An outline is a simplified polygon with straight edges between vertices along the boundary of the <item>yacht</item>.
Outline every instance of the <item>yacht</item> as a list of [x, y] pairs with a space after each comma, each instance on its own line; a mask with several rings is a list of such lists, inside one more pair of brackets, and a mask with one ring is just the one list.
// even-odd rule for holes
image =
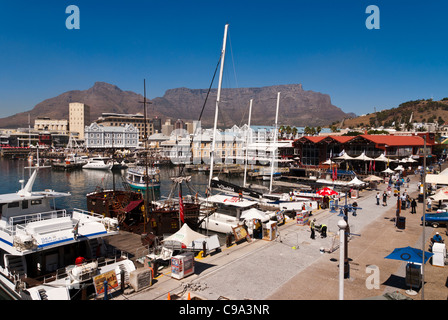
[[[55, 198], [69, 197], [71, 193], [63, 193], [48, 189], [41, 191], [31, 191], [39, 170], [35, 168], [25, 186], [24, 180], [20, 180], [22, 187], [18, 192], [0, 195], [0, 286], [13, 300], [71, 300], [95, 293], [94, 278], [109, 272], [115, 272], [119, 284], [135, 270], [135, 266], [132, 261], [122, 254], [116, 255], [110, 254], [112, 250], [103, 239], [118, 233], [118, 220], [111, 218], [106, 218], [99, 214], [78, 209], [74, 209], [70, 212], [65, 209], [55, 209]], [[122, 271], [126, 277], [121, 279]]]
[[67, 156], [64, 160], [66, 164], [83, 165], [87, 164], [88, 160], [88, 157], [86, 156], [81, 156], [75, 153], [71, 153], [67, 155]]
[[[232, 195], [220, 194], [216, 194], [202, 200], [202, 212], [199, 217], [200, 221], [200, 228], [211, 231], [221, 233], [228, 233], [233, 231], [232, 229], [243, 223], [247, 219], [242, 218], [242, 214], [247, 211], [258, 207], [259, 203], [258, 201]], [[264, 212], [266, 222], [275, 215], [275, 212]]]
[[90, 158], [86, 164], [81, 167], [84, 169], [90, 169], [107, 170], [111, 170], [113, 166], [113, 164], [108, 157], [105, 157], [100, 156], [96, 157]]

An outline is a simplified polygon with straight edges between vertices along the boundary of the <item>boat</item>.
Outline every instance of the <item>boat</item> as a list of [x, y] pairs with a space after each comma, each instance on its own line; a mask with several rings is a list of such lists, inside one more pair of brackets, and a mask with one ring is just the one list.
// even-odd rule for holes
[[85, 169], [107, 170], [111, 170], [113, 165], [113, 164], [108, 157], [96, 156], [98, 157], [89, 158], [87, 164], [83, 165], [82, 168]]
[[127, 169], [126, 176], [126, 182], [134, 189], [138, 190], [142, 190], [160, 188], [160, 170], [156, 167], [150, 167], [146, 170], [145, 166], [134, 166], [136, 167], [131, 167]]
[[[205, 198], [203, 198], [201, 202], [204, 209], [199, 217], [200, 221], [200, 228], [211, 231], [225, 234], [231, 232], [236, 227], [242, 223], [241, 218], [242, 212], [258, 206], [258, 201], [250, 200], [246, 198], [227, 194], [218, 194]], [[210, 213], [207, 212], [206, 208], [210, 208]]]
[[[71, 300], [95, 293], [94, 278], [107, 272], [116, 272], [118, 284], [125, 280], [135, 268], [134, 263], [123, 255], [107, 255], [111, 251], [103, 239], [118, 233], [118, 219], [104, 217], [99, 214], [78, 209], [74, 209], [70, 212], [65, 209], [57, 209], [51, 205], [57, 198], [70, 196], [70, 193], [63, 193], [48, 189], [41, 191], [31, 191], [39, 169], [35, 169], [26, 184], [21, 179], [22, 187], [18, 192], [0, 195], [0, 209], [2, 213], [0, 220], [0, 287], [14, 300]], [[125, 274], [125, 279], [121, 277], [122, 270]]]
[[89, 159], [88, 158], [87, 156], [80, 156], [76, 153], [69, 153], [64, 160], [65, 164], [70, 165], [82, 165], [80, 166], [87, 164]]

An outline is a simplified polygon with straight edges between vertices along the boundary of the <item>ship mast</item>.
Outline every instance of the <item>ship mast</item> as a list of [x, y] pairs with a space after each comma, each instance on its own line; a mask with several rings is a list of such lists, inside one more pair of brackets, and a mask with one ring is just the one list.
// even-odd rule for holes
[[222, 52], [221, 57], [221, 61], [219, 79], [217, 95], [215, 112], [214, 125], [213, 135], [212, 148], [210, 156], [210, 173], [209, 178], [208, 189], [211, 190], [211, 182], [213, 175], [214, 158], [216, 138], [217, 124], [219, 105], [221, 92], [223, 72], [225, 57], [227, 36], [228, 24], [226, 24], [225, 27], [224, 35]]

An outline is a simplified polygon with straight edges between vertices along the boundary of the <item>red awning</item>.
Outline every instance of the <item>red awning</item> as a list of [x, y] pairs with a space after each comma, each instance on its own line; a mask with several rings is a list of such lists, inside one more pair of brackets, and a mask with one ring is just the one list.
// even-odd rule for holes
[[143, 199], [138, 200], [132, 201], [126, 206], [127, 207], [123, 210], [126, 212], [130, 212], [131, 211], [140, 205], [143, 201]]

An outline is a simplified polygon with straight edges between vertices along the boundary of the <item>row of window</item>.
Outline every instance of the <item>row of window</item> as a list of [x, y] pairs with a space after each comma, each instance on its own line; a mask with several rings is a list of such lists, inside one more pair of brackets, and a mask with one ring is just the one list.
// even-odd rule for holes
[[[29, 202], [28, 200], [24, 200], [22, 201], [12, 202], [7, 204], [7, 208], [19, 208], [21, 203], [22, 206], [22, 209], [27, 209], [29, 206]], [[40, 199], [36, 200], [32, 200], [30, 201], [31, 205], [38, 205], [42, 204], [42, 200]], [[0, 202], [0, 214], [2, 213], [3, 205], [5, 204], [1, 204]]]

